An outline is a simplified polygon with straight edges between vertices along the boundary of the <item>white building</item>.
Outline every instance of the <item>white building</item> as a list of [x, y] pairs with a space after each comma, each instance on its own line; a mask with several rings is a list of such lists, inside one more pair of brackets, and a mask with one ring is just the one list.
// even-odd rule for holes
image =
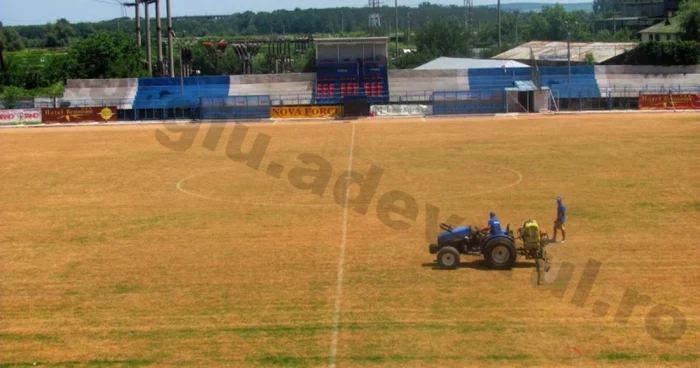
[[664, 21], [640, 31], [642, 42], [655, 41], [673, 41], [679, 39], [680, 29], [677, 18], [673, 17], [674, 18], [669, 18]]

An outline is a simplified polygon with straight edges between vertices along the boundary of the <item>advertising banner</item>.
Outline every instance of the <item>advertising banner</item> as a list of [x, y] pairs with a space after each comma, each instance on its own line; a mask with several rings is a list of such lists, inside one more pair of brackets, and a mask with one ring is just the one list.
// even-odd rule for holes
[[343, 116], [343, 106], [290, 106], [288, 107], [273, 107], [271, 111], [271, 117], [275, 119], [286, 119], [309, 118], [331, 118]]
[[700, 109], [700, 94], [641, 94], [639, 100], [639, 106], [640, 110], [683, 110]]
[[117, 122], [117, 106], [111, 106], [109, 107], [90, 107], [68, 108], [48, 108], [42, 109], [42, 121], [47, 124], [76, 123], [88, 123]]
[[42, 113], [40, 109], [11, 109], [9, 110], [0, 110], [0, 125], [13, 125], [34, 124], [38, 124], [42, 122]]
[[370, 109], [372, 116], [421, 116], [432, 115], [432, 106], [428, 105], [372, 105]]

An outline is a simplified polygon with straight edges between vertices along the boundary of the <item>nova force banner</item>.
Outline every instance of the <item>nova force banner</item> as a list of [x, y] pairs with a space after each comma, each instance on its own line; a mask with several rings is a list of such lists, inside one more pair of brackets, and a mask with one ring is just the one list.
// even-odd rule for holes
[[271, 117], [275, 119], [286, 119], [309, 118], [333, 118], [343, 116], [343, 106], [291, 106], [289, 107], [272, 107], [271, 112]]

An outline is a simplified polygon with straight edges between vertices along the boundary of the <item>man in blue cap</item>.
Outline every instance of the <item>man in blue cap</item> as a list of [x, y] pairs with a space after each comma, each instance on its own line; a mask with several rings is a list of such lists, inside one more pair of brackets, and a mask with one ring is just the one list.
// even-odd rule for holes
[[500, 224], [500, 220], [496, 217], [496, 213], [492, 211], [491, 213], [490, 211], [490, 219], [488, 222], [488, 226], [485, 230], [489, 231], [490, 235], [494, 235], [502, 233], [501, 227]]
[[557, 200], [558, 206], [557, 213], [557, 217], [554, 223], [554, 233], [552, 242], [556, 244], [557, 230], [561, 230], [562, 234], [562, 239], [561, 243], [565, 243], [566, 234], [565, 230], [566, 214], [566, 207], [563, 203], [562, 197], [558, 197]]

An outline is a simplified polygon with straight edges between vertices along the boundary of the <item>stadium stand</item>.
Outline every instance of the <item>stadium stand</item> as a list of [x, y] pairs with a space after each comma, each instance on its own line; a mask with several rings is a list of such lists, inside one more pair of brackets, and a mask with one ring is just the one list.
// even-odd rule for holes
[[470, 89], [468, 74], [467, 70], [390, 70], [388, 73], [392, 101], [410, 101], [415, 100], [419, 101], [430, 97], [433, 92], [444, 90], [466, 90]]
[[500, 90], [514, 86], [515, 81], [531, 81], [531, 71], [529, 67], [523, 67], [521, 68], [498, 68], [476, 69], [469, 69], [468, 73], [469, 81], [469, 90]]
[[[228, 97], [230, 88], [230, 76], [207, 76], [205, 77], [194, 77], [184, 78], [183, 82], [180, 78], [147, 78], [139, 79], [138, 88], [133, 105], [134, 110], [147, 109], [190, 108], [197, 108], [200, 104], [200, 98], [205, 97]], [[184, 84], [184, 94], [183, 91], [182, 81]]]
[[243, 96], [266, 95], [275, 96], [272, 105], [279, 105], [310, 104], [313, 97], [316, 77], [314, 73], [294, 73], [292, 74], [264, 75], [235, 75], [230, 77], [228, 96]]
[[676, 93], [681, 92], [700, 92], [700, 67], [696, 66], [595, 66], [595, 76], [602, 95], [615, 97], [637, 93], [641, 91], [658, 92], [667, 92], [671, 90]]
[[136, 96], [139, 83], [138, 79], [75, 79], [67, 81], [62, 100], [61, 105], [67, 107], [98, 106], [116, 106], [121, 109], [132, 109], [132, 103]]
[[389, 80], [387, 60], [388, 51], [387, 47], [388, 37], [364, 37], [360, 38], [341, 38], [316, 39], [317, 53], [316, 64], [317, 62], [316, 81], [314, 95], [316, 104], [336, 104], [348, 99], [363, 99], [373, 102], [386, 102], [389, 98]]
[[594, 66], [571, 66], [571, 82], [569, 85], [569, 69], [565, 66], [558, 66], [554, 67], [540, 67], [539, 69], [541, 86], [549, 87], [557, 97], [565, 99], [572, 98], [597, 98], [601, 97], [600, 88], [597, 81]]

